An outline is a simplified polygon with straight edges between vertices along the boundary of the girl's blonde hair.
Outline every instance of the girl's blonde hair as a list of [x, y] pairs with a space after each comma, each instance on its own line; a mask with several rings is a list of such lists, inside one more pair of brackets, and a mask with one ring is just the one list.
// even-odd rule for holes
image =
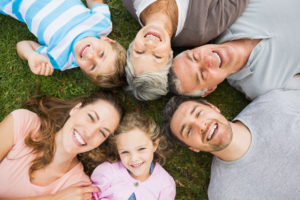
[[124, 117], [117, 130], [114, 135], [109, 138], [109, 143], [112, 147], [111, 150], [112, 150], [108, 157], [108, 160], [112, 162], [119, 161], [120, 159], [117, 149], [116, 144], [117, 137], [121, 134], [125, 133], [137, 128], [144, 132], [150, 138], [153, 143], [158, 139], [159, 139], [157, 150], [155, 151], [153, 161], [155, 162], [159, 162], [160, 164], [164, 164], [167, 151], [166, 152], [168, 144], [167, 141], [165, 137], [161, 135], [159, 126], [157, 125], [153, 119], [142, 114], [137, 112], [133, 112], [131, 113], [127, 113]]

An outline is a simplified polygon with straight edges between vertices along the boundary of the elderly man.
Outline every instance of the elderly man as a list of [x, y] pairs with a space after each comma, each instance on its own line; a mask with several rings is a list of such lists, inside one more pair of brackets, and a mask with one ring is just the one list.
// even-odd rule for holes
[[192, 150], [197, 152], [202, 151], [211, 152], [214, 156], [211, 168], [211, 178], [208, 193], [209, 199], [214, 200], [230, 200], [234, 199], [253, 200], [266, 200], [299, 199], [300, 193], [299, 185], [300, 179], [300, 170], [296, 167], [300, 165], [300, 149], [299, 145], [300, 139], [300, 90], [274, 90], [259, 97], [245, 108], [232, 122], [227, 121], [216, 107], [202, 100], [190, 99], [187, 97], [174, 97], [169, 101], [164, 110], [164, 118], [166, 129], [169, 134], [174, 139], [186, 145]]
[[123, 0], [124, 5], [130, 12], [140, 23], [143, 27], [137, 34], [134, 40], [131, 44], [127, 52], [127, 60], [126, 75], [129, 86], [128, 89], [135, 97], [141, 100], [152, 100], [164, 95], [168, 92], [168, 82], [167, 74], [172, 63], [173, 53], [171, 47], [171, 41], [173, 46], [198, 46], [204, 44], [218, 36], [238, 18], [244, 10], [249, 0], [155, 0]]
[[219, 44], [212, 44], [201, 46], [191, 50], [186, 51], [178, 55], [174, 60], [169, 79], [170, 89], [176, 93], [192, 96], [205, 96], [215, 90], [218, 84], [226, 78], [231, 85], [245, 94], [247, 98], [251, 100], [273, 89], [281, 88], [290, 89], [300, 89], [300, 81], [299, 77], [300, 69], [300, 63], [299, 59], [300, 51], [300, 28], [299, 23], [300, 13], [298, 8], [300, 8], [300, 1], [296, 0], [289, 0], [285, 1], [279, 0], [250, 0], [245, 12], [215, 41]]

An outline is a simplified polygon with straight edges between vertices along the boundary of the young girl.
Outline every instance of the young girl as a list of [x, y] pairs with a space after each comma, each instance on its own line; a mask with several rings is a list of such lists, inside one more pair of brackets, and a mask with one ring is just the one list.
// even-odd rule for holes
[[110, 143], [115, 151], [111, 155], [109, 161], [121, 161], [112, 163], [106, 162], [98, 166], [94, 171], [91, 177], [94, 185], [98, 187], [102, 191], [93, 193], [93, 199], [139, 200], [154, 200], [158, 199], [167, 200], [172, 200], [175, 198], [176, 188], [174, 180], [161, 166], [158, 162], [163, 162], [165, 158], [162, 151], [166, 149], [166, 140], [160, 134], [160, 129], [153, 120], [138, 113], [130, 113], [125, 116], [114, 136], [110, 137]]

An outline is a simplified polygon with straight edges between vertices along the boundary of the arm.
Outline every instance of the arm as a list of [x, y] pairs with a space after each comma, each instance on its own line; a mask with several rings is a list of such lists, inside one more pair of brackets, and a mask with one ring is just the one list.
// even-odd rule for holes
[[10, 113], [0, 124], [0, 162], [5, 158], [8, 153], [12, 148], [14, 143], [13, 122], [13, 117]]
[[92, 192], [99, 192], [99, 190], [97, 187], [91, 186], [86, 186], [86, 183], [82, 182], [80, 182], [78, 183], [73, 185], [65, 189], [60, 191], [55, 194], [51, 194], [43, 196], [31, 197], [27, 198], [15, 199], [0, 199], [1, 200], [71, 200], [69, 199], [76, 200], [87, 200], [92, 198]]
[[103, 0], [87, 0], [88, 9], [89, 8], [90, 8], [96, 4], [102, 4], [103, 2]]
[[53, 66], [51, 65], [50, 60], [46, 57], [36, 52], [36, 49], [40, 47], [41, 45], [33, 41], [25, 41], [25, 40], [17, 43], [17, 52], [20, 57], [24, 60], [27, 60], [29, 65], [30, 69], [34, 74], [47, 76], [52, 74], [54, 70]]

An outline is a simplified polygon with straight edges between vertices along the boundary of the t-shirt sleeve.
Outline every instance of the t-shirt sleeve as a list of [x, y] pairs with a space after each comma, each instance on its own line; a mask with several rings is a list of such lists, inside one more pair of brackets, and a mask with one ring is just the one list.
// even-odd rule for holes
[[109, 8], [107, 4], [96, 4], [92, 6], [91, 11], [93, 13], [102, 14], [102, 15], [110, 20], [111, 20], [111, 16]]
[[100, 190], [100, 192], [94, 192], [93, 195], [93, 199], [97, 200], [100, 199], [101, 199], [101, 193], [103, 193], [108, 189], [111, 187], [111, 180], [113, 173], [112, 164], [107, 162], [101, 164], [97, 167], [96, 167], [91, 176], [92, 184], [92, 185], [97, 186]]
[[19, 109], [12, 112], [14, 127], [14, 144], [16, 144], [20, 142], [24, 142], [24, 140], [26, 137], [30, 132], [35, 133], [39, 130], [40, 126], [40, 121], [38, 115], [28, 110], [24, 109]]

